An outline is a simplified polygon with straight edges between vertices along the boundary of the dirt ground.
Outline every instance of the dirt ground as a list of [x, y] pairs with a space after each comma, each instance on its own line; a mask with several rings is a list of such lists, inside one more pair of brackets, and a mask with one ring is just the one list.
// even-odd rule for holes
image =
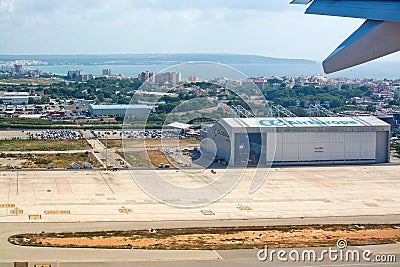
[[148, 150], [148, 154], [151, 162], [154, 167], [158, 167], [161, 163], [165, 165], [166, 164], [170, 164], [170, 167], [175, 167], [174, 162], [169, 159], [162, 151], [158, 150]]
[[[162, 139], [164, 140], [158, 139], [149, 138], [147, 139], [131, 139], [122, 141], [122, 139], [109, 139], [107, 140], [107, 144], [108, 148], [122, 148], [123, 143], [125, 147], [132, 148], [143, 147], [144, 145], [142, 144], [145, 144], [146, 148], [156, 148], [168, 145], [170, 140], [166, 139]], [[191, 139], [172, 139], [171, 138], [170, 143], [175, 144], [179, 144], [180, 147], [190, 147], [199, 146], [199, 140], [194, 138], [189, 138]], [[106, 144], [106, 140], [104, 139], [100, 139], [100, 140], [104, 145]]]
[[123, 153], [121, 152], [117, 152], [121, 157], [125, 158], [126, 161], [129, 162], [132, 167], [150, 167], [152, 166], [157, 168], [160, 164], [161, 163], [166, 164], [170, 164], [171, 169], [172, 168], [176, 167], [174, 162], [169, 159], [162, 151], [158, 150], [149, 150], [145, 151], [132, 151]]
[[116, 153], [126, 160], [132, 167], [151, 167], [151, 163], [146, 154], [146, 151], [135, 151], [125, 152], [117, 151]]
[[266, 245], [277, 248], [294, 247], [329, 246], [335, 247], [338, 239], [346, 239], [349, 246], [379, 244], [400, 242], [400, 225], [316, 225], [312, 226], [292, 226], [258, 227], [212, 228], [199, 228], [165, 229], [147, 231], [103, 232], [68, 233], [26, 234], [9, 237], [9, 242], [20, 245], [70, 247], [120, 248], [155, 249], [230, 249], [261, 248]]
[[[178, 146], [182, 148], [191, 148], [199, 146], [199, 140], [194, 138], [190, 139], [170, 139], [172, 140], [164, 139], [165, 140], [157, 139], [150, 139], [133, 139], [127, 140], [115, 139], [107, 140], [107, 145], [109, 148], [116, 149], [117, 153], [127, 161], [129, 162], [132, 167], [148, 167], [153, 166], [157, 168], [161, 163], [166, 164], [170, 164], [170, 168], [177, 168], [179, 164], [175, 161], [169, 157], [162, 151], [163, 147], [167, 148]], [[104, 144], [106, 144], [106, 140], [104, 139], [99, 140]], [[122, 150], [122, 145], [129, 149]], [[146, 148], [146, 151], [140, 150]], [[131, 148], [134, 151], [130, 151]]]

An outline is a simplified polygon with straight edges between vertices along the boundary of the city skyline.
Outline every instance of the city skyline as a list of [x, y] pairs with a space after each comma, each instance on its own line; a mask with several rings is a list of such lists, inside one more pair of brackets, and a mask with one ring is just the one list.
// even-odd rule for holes
[[[52, 2], [37, 0], [0, 0], [0, 34], [2, 39], [7, 41], [0, 44], [1, 54], [99, 54], [142, 53], [225, 53], [254, 54], [273, 57], [292, 58], [301, 58], [321, 61], [343, 40], [357, 27], [363, 22], [359, 19], [340, 18], [304, 15], [305, 6], [290, 5], [287, 0], [255, 1], [203, 1], [197, 2], [181, 0], [162, 1], [158, 0], [146, 1], [84, 1], [70, 0], [59, 2]], [[379, 59], [383, 61], [400, 61], [400, 55], [398, 53]]]

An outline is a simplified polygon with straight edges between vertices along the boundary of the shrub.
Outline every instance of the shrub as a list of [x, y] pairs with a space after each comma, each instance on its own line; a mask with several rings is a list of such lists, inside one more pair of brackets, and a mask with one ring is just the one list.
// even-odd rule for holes
[[34, 160], [34, 163], [37, 165], [45, 165], [51, 163], [52, 163], [52, 161], [48, 159], [42, 158], [38, 158]]

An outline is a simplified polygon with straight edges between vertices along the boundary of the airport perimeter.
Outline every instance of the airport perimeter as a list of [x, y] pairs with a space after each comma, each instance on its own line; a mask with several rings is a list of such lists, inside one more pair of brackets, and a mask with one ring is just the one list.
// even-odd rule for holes
[[[202, 207], [190, 208], [179, 208], [160, 203], [144, 193], [135, 182], [128, 170], [114, 171], [86, 170], [11, 170], [0, 172], [0, 222], [81, 222], [104, 221], [148, 222], [165, 221], [204, 221], [273, 219], [343, 217], [381, 216], [400, 215], [400, 184], [399, 165], [386, 164], [382, 165], [365, 165], [317, 167], [294, 167], [272, 168], [263, 186], [253, 194], [249, 194], [248, 190], [254, 169], [250, 168], [246, 170], [242, 180], [228, 195], [218, 201]], [[188, 173], [171, 169], [158, 171], [167, 179], [174, 183], [195, 187], [214, 180], [216, 176], [226, 170], [218, 169], [216, 175], [208, 171]], [[136, 170], [135, 175], [148, 176], [155, 175], [153, 170]], [[226, 171], [235, 172], [235, 168]], [[180, 196], [171, 196], [172, 199]], [[154, 187], [160, 186], [154, 183]]]

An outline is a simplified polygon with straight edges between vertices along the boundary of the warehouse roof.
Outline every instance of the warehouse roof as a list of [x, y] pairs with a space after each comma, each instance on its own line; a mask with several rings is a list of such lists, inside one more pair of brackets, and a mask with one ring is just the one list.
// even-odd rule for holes
[[178, 122], [174, 122], [167, 125], [167, 126], [180, 129], [189, 129], [191, 126], [192, 125]]
[[383, 121], [373, 116], [358, 116], [356, 117], [297, 117], [263, 118], [224, 118], [220, 120], [220, 122], [228, 125], [233, 128], [252, 127], [311, 127], [333, 127], [331, 126], [340, 127], [355, 127], [378, 126], [391, 126]]

